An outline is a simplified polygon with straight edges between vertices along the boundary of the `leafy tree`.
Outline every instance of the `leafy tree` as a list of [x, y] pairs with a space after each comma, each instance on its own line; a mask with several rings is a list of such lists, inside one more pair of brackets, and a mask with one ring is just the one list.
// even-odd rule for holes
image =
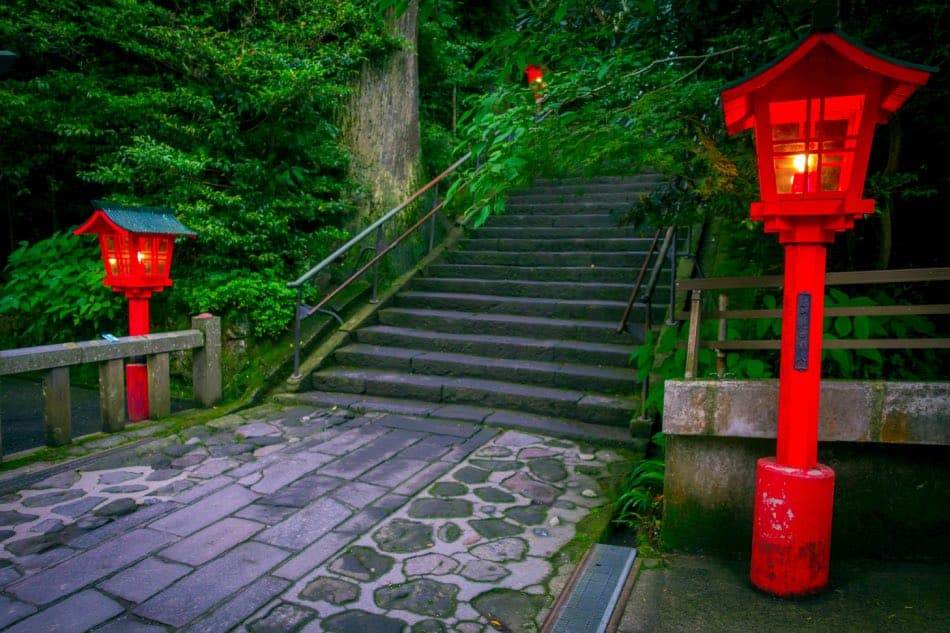
[[[199, 309], [248, 311], [254, 334], [268, 337], [283, 330], [292, 317], [284, 283], [343, 236], [341, 230], [352, 211], [353, 186], [346, 177], [347, 155], [339, 141], [335, 114], [347, 92], [347, 83], [365, 61], [380, 56], [398, 44], [385, 37], [381, 15], [373, 5], [353, 0], [284, 0], [263, 3], [243, 0], [151, 2], [145, 0], [74, 2], [63, 0], [14, 0], [0, 4], [0, 42], [21, 56], [13, 72], [0, 83], [0, 186], [10, 222], [64, 229], [89, 213], [86, 200], [99, 196], [122, 202], [171, 206], [199, 238], [178, 248], [170, 314], [187, 314]], [[25, 301], [18, 284], [7, 283], [3, 310], [16, 312], [27, 306], [46, 314], [61, 300], [51, 290]], [[42, 273], [42, 269], [22, 267], [41, 264], [24, 251], [10, 260], [10, 278]], [[88, 264], [96, 256], [91, 249], [70, 250]], [[98, 289], [94, 301], [107, 299], [109, 290]]]

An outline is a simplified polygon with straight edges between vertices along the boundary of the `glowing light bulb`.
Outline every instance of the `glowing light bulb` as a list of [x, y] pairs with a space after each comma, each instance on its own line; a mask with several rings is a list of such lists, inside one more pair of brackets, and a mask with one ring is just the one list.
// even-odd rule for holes
[[137, 257], [137, 261], [141, 264], [144, 260], [146, 257], [145, 253], [141, 251], [138, 251], [136, 257]]
[[803, 154], [798, 154], [793, 157], [793, 166], [797, 172], [802, 173], [805, 171], [806, 163], [806, 156]]

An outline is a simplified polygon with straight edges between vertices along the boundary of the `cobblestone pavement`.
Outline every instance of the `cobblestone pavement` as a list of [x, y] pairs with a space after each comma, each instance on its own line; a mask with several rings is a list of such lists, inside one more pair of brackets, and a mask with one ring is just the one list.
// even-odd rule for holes
[[21, 633], [88, 631], [146, 633], [164, 631], [331, 632], [335, 633], [533, 631], [571, 569], [554, 555], [574, 536], [574, 525], [600, 502], [596, 478], [617, 456], [608, 450], [596, 451], [565, 441], [468, 424], [379, 413], [360, 416], [336, 409], [262, 407], [101, 459], [79, 471], [65, 471], [0, 499], [0, 628]]

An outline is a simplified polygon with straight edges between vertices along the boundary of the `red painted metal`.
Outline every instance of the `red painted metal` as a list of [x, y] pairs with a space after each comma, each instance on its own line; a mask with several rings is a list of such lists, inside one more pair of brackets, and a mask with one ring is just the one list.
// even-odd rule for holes
[[832, 514], [835, 475], [831, 468], [820, 464], [806, 469], [784, 466], [771, 458], [762, 458], [757, 462], [752, 551], [753, 559], [750, 575], [755, 586], [774, 595], [785, 597], [807, 595], [819, 591], [827, 585], [830, 559]]
[[[97, 209], [85, 224], [74, 230], [75, 234], [94, 234], [98, 236], [105, 273], [103, 284], [116, 292], [121, 292], [126, 296], [129, 306], [129, 336], [150, 334], [150, 318], [149, 301], [153, 293], [159, 292], [172, 285], [170, 273], [176, 235], [159, 233], [140, 233], [127, 230], [115, 223], [103, 209]], [[126, 364], [126, 394], [128, 419], [133, 422], [146, 420], [149, 416], [147, 366], [137, 358]]]
[[785, 249], [785, 263], [776, 458], [761, 459], [757, 465], [750, 578], [756, 587], [778, 596], [797, 596], [819, 591], [827, 584], [830, 555], [834, 472], [817, 462], [826, 245], [874, 208], [874, 200], [862, 199], [874, 128], [888, 118], [929, 76], [928, 70], [880, 56], [834, 32], [808, 34], [791, 52], [762, 71], [721, 93], [727, 129], [731, 134], [754, 128], [761, 199], [751, 205], [750, 218], [764, 223], [764, 231], [777, 234]]
[[[134, 422], [145, 420], [149, 417], [149, 407], [147, 371], [146, 364], [139, 362], [127, 362], [126, 367], [127, 414], [129, 421]], [[134, 293], [131, 289], [126, 291], [129, 308], [129, 336], [145, 335], [150, 333], [150, 319], [149, 298], [152, 292], [148, 291]]]

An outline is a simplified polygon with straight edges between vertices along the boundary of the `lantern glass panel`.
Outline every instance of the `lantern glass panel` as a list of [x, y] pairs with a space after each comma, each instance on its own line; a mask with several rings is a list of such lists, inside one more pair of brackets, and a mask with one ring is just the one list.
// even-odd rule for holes
[[864, 95], [813, 97], [787, 101], [777, 101], [769, 104], [773, 158], [777, 194], [805, 195], [846, 191], [850, 182], [864, 102]]

